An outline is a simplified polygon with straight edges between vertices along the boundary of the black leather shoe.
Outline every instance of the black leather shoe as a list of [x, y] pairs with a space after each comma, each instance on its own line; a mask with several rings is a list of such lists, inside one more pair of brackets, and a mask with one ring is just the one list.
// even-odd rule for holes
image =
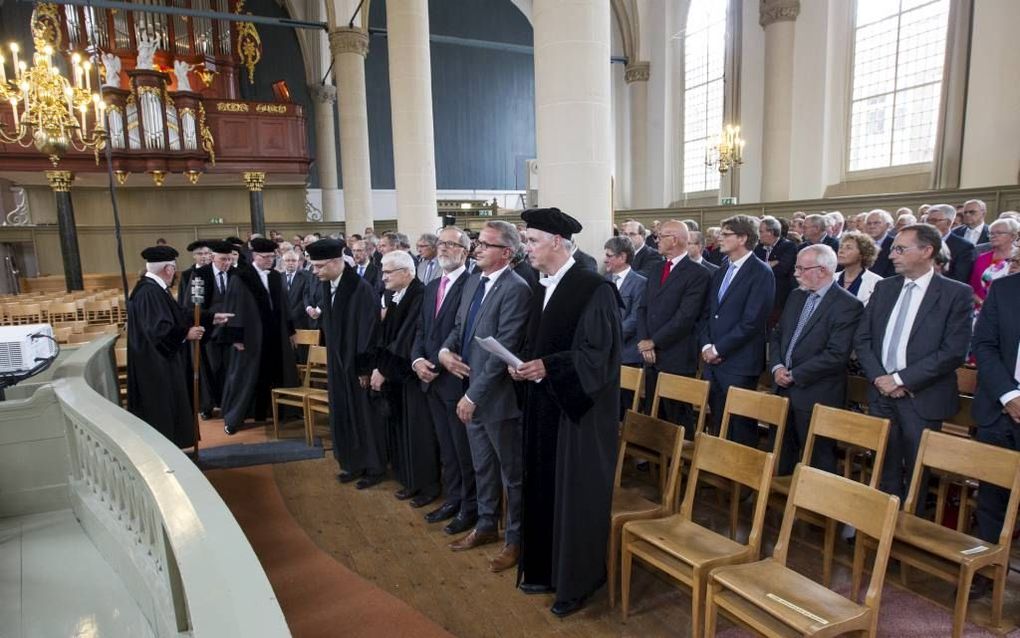
[[524, 593], [530, 595], [547, 594], [556, 592], [551, 585], [543, 584], [536, 584], [523, 582], [519, 585], [519, 589]]
[[233, 428], [228, 425], [224, 425], [224, 431], [227, 435], [231, 436], [235, 434], [236, 434], [237, 430]]
[[429, 523], [437, 523], [455, 517], [459, 511], [459, 504], [449, 503], [445, 503], [437, 509], [430, 512], [424, 516], [425, 521]]
[[405, 488], [401, 488], [394, 493], [395, 498], [399, 500], [407, 500], [417, 495], [417, 491]]
[[573, 614], [582, 609], [585, 605], [587, 597], [581, 597], [563, 601], [556, 601], [549, 610], [558, 617], [563, 618]]
[[364, 490], [380, 483], [384, 480], [385, 476], [384, 474], [371, 475], [367, 474], [357, 481], [355, 487], [359, 490]]
[[361, 477], [361, 473], [356, 473], [341, 471], [336, 477], [338, 482], [342, 484], [346, 484], [356, 480]]
[[430, 504], [438, 498], [438, 494], [432, 493], [420, 493], [410, 501], [411, 508], [420, 508]]
[[477, 517], [464, 517], [458, 514], [449, 524], [444, 527], [443, 531], [449, 535], [455, 535], [466, 531], [472, 529], [477, 521]]

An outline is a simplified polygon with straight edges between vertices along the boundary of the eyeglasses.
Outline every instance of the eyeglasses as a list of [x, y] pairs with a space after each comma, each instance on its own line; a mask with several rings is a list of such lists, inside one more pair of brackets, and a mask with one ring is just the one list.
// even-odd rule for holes
[[914, 246], [893, 245], [890, 249], [890, 252], [901, 255], [908, 251], [918, 247]]
[[451, 249], [459, 249], [464, 247], [458, 242], [447, 241], [440, 241], [437, 243], [437, 247]]
[[502, 249], [509, 248], [509, 246], [496, 244], [492, 244], [482, 241], [476, 241], [476, 250], [485, 250], [489, 248], [497, 248]]
[[397, 269], [392, 269], [388, 270], [384, 269], [381, 271], [383, 275], [391, 275], [399, 272], [409, 270], [405, 268], [399, 268]]
[[795, 272], [800, 273], [806, 272], [818, 268], [822, 268], [825, 266], [817, 265], [808, 267], [804, 267], [797, 265], [794, 269]]
[[1009, 231], [992, 231], [988, 233], [990, 237], [993, 236], [1006, 236], [1013, 235], [1013, 233]]
[[730, 236], [734, 236], [738, 234], [732, 231], [722, 231], [718, 235], [726, 237]]

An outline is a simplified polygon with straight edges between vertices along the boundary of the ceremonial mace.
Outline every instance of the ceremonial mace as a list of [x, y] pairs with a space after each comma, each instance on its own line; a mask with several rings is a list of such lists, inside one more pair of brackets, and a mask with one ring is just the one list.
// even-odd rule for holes
[[[194, 451], [197, 458], [199, 451], [199, 443], [201, 439], [200, 426], [200, 372], [201, 340], [193, 340], [192, 344], [193, 388], [194, 433], [195, 437]], [[194, 314], [193, 320], [195, 328], [200, 326], [200, 319], [201, 307], [204, 302], [204, 281], [201, 277], [193, 275], [191, 279], [191, 299], [193, 304]]]

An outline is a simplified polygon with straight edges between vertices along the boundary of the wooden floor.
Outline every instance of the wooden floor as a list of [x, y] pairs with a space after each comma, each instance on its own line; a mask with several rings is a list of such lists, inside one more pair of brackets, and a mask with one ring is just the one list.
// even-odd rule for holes
[[[275, 465], [272, 472], [289, 511], [317, 545], [336, 560], [384, 590], [402, 599], [457, 636], [690, 636], [690, 598], [684, 591], [637, 567], [632, 586], [632, 615], [626, 623], [620, 621], [619, 608], [610, 609], [604, 587], [581, 613], [561, 621], [548, 612], [552, 596], [526, 596], [514, 588], [515, 571], [492, 575], [487, 568], [487, 557], [497, 552], [498, 544], [462, 553], [453, 553], [445, 547], [451, 539], [441, 531], [441, 525], [430, 526], [422, 520], [420, 512], [391, 497], [397, 486], [392, 480], [364, 492], [334, 482], [335, 463], [330, 459]], [[817, 579], [821, 570], [820, 536], [810, 532], [796, 533], [790, 560], [795, 568]], [[1014, 573], [1007, 591], [1006, 619], [1020, 618], [1020, 578]], [[952, 602], [952, 586], [922, 583], [929, 595], [945, 608]], [[932, 629], [896, 628], [892, 634], [899, 638], [933, 636]], [[708, 507], [705, 522], [718, 529], [724, 529], [725, 512]], [[778, 532], [778, 516], [771, 513], [765, 551], [769, 553]], [[918, 600], [918, 616], [949, 615], [941, 608]], [[848, 585], [849, 571], [844, 564], [834, 570], [834, 586]], [[988, 602], [977, 602], [972, 619], [988, 618]], [[970, 625], [967, 636], [994, 635]], [[886, 581], [897, 589], [895, 570]], [[907, 602], [915, 602], [914, 594], [902, 593]], [[844, 558], [849, 555], [844, 542], [840, 543]]]

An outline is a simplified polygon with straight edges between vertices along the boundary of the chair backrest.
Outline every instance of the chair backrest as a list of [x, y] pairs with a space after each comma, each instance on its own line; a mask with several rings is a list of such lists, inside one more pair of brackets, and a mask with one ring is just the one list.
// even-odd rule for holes
[[685, 520], [691, 520], [699, 475], [703, 471], [731, 480], [755, 490], [757, 495], [747, 546], [758, 548], [760, 544], [768, 496], [768, 489], [773, 470], [775, 456], [771, 453], [703, 433], [698, 433], [695, 438], [695, 448], [680, 514]]
[[32, 321], [40, 321], [42, 314], [41, 306], [37, 303], [31, 304], [15, 304], [9, 307], [8, 312], [9, 316], [16, 322], [23, 321], [31, 322]]
[[1000, 536], [999, 544], [1004, 545], [1010, 541], [1015, 522], [1020, 494], [1020, 452], [926, 429], [922, 436], [904, 511], [914, 513], [924, 468], [950, 473], [1011, 490]]
[[640, 412], [640, 404], [641, 400], [644, 396], [644, 369], [621, 365], [620, 386], [621, 390], [628, 390], [633, 392], [633, 400], [630, 409], [636, 412]]
[[[804, 449], [803, 464], [810, 465], [816, 437], [821, 436], [856, 447], [874, 451], [874, 459], [869, 487], [877, 487], [881, 474], [890, 426], [889, 419], [875, 417], [822, 405], [815, 404]], [[850, 463], [848, 458], [847, 464], [849, 469]]]
[[847, 387], [846, 402], [848, 406], [855, 403], [865, 406], [868, 404], [868, 395], [870, 384], [865, 377], [853, 375], [848, 375], [847, 380]]
[[974, 400], [973, 396], [961, 394], [959, 397], [959, 407], [957, 413], [948, 421], [943, 423], [943, 431], [958, 436], [969, 438], [972, 430], [978, 426], [972, 415], [972, 405]]
[[316, 368], [323, 369], [327, 366], [327, 349], [325, 346], [311, 345], [309, 349], [307, 361], [307, 366], [304, 373], [304, 377], [302, 383], [303, 387], [311, 387], [312, 370]]
[[295, 338], [297, 345], [314, 346], [318, 346], [320, 342], [320, 334], [319, 330], [299, 329], [295, 331]]
[[[865, 598], [865, 606], [876, 609], [880, 598], [897, 519], [899, 506], [899, 498], [846, 478], [799, 463], [795, 470], [779, 536], [773, 555], [780, 564], [786, 564], [791, 532], [797, 509], [807, 510], [854, 527], [857, 531], [877, 541], [876, 555], [872, 570], [871, 580]], [[864, 557], [856, 554], [864, 551], [865, 543], [859, 541], [855, 547], [855, 564]]]
[[656, 386], [651, 409], [651, 414], [658, 415], [661, 399], [673, 400], [691, 405], [698, 413], [694, 434], [702, 432], [704, 427], [710, 386], [710, 382], [673, 374], [661, 372], [657, 376]]
[[660, 465], [666, 473], [665, 489], [660, 496], [664, 511], [672, 512], [673, 505], [676, 501], [675, 497], [680, 474], [684, 435], [684, 427], [628, 409], [624, 419], [616, 467], [614, 486], [619, 488], [628, 447], [633, 444], [650, 451], [658, 453]]
[[789, 402], [786, 397], [735, 387], [730, 387], [728, 391], [721, 424], [720, 438], [727, 438], [731, 416], [741, 416], [749, 418], [776, 428], [776, 433], [772, 452], [778, 455], [781, 448], [786, 425]]
[[54, 338], [60, 343], [65, 343], [69, 341], [70, 336], [72, 333], [72, 329], [69, 327], [64, 327], [60, 328], [54, 328]]
[[52, 302], [49, 307], [48, 312], [48, 316], [51, 322], [59, 320], [67, 320], [72, 321], [77, 319], [78, 311], [76, 304], [73, 302]]
[[957, 368], [957, 380], [959, 393], [962, 394], [972, 396], [976, 394], [977, 386], [977, 369], [964, 366]]

